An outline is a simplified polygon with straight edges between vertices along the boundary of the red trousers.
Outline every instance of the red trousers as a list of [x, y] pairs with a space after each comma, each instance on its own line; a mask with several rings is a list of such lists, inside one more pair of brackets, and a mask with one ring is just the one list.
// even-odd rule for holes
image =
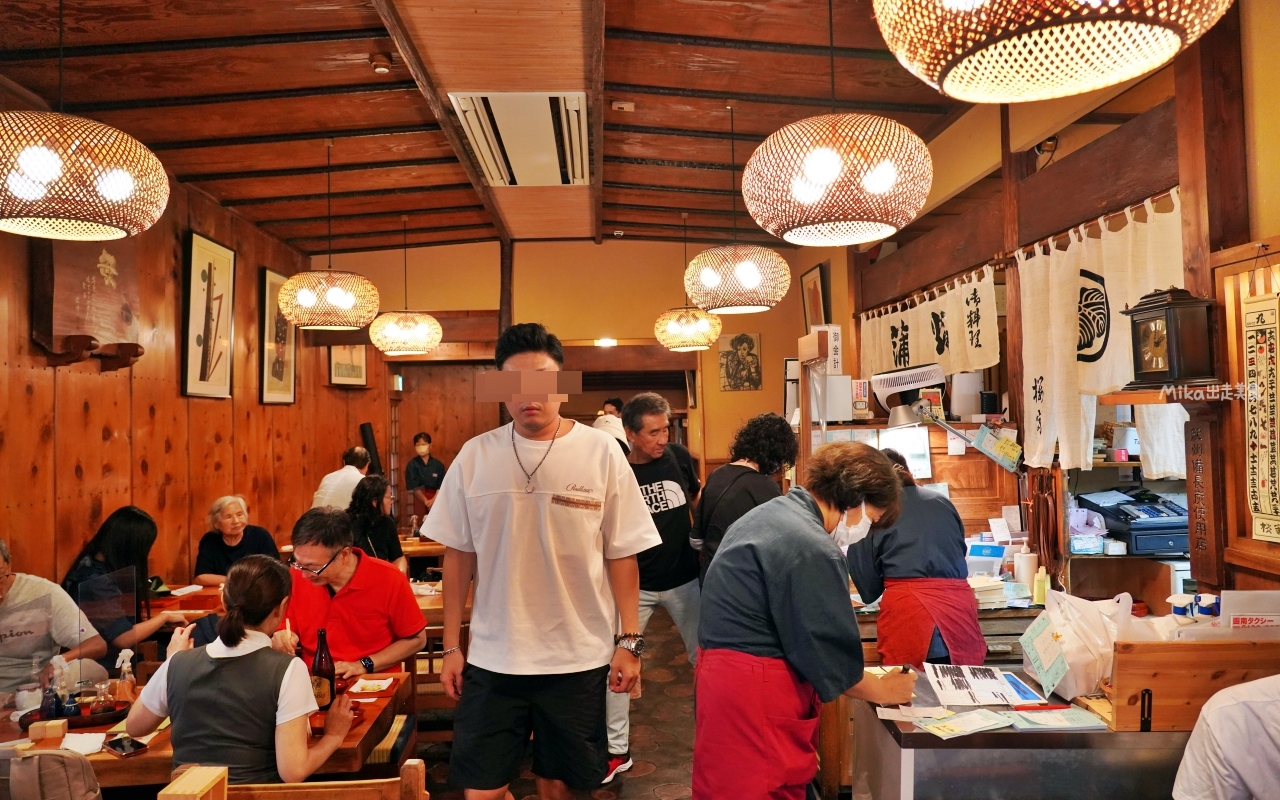
[[818, 767], [817, 750], [820, 703], [816, 692], [785, 660], [759, 657], [724, 649], [700, 650], [695, 668], [696, 726], [693, 767], [693, 800], [803, 800]]
[[976, 599], [970, 586], [962, 579], [926, 578], [886, 579], [877, 622], [877, 649], [883, 664], [892, 665], [911, 664], [921, 668], [926, 657], [934, 629], [938, 629], [950, 653], [951, 664], [981, 666], [986, 656], [986, 643], [978, 624]]

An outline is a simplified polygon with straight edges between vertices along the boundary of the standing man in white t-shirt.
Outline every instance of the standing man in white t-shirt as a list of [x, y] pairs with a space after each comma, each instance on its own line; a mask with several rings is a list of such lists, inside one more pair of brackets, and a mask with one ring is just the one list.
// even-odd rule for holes
[[[447, 547], [444, 559], [444, 655], [441, 676], [447, 695], [457, 700], [449, 782], [470, 800], [504, 800], [532, 731], [534, 738], [534, 771], [540, 799], [555, 800], [595, 788], [605, 776], [608, 756], [605, 710], [606, 690], [627, 694], [638, 677], [644, 644], [639, 632], [639, 575], [636, 554], [662, 543], [630, 467], [612, 436], [559, 416], [561, 399], [551, 374], [560, 371], [564, 352], [558, 339], [539, 324], [525, 323], [505, 329], [496, 346], [497, 378], [513, 423], [467, 441], [448, 472], [421, 532]], [[475, 582], [469, 653], [464, 664], [460, 638], [462, 611], [473, 577]]]

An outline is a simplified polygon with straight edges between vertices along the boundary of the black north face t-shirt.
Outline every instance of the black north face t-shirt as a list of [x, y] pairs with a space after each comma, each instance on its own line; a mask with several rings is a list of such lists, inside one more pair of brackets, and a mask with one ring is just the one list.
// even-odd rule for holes
[[691, 529], [691, 499], [698, 493], [700, 485], [691, 455], [683, 445], [669, 444], [661, 457], [645, 464], [631, 464], [642, 494], [662, 539], [662, 544], [638, 554], [641, 589], [647, 591], [666, 591], [697, 579], [699, 567], [697, 552], [690, 546], [688, 537]]

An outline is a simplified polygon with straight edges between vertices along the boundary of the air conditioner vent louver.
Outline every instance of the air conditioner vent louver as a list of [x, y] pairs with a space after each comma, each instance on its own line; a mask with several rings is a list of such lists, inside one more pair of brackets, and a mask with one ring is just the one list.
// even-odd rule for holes
[[493, 186], [526, 186], [585, 185], [590, 182], [587, 108], [585, 93], [495, 93], [461, 92], [448, 95], [489, 184]]

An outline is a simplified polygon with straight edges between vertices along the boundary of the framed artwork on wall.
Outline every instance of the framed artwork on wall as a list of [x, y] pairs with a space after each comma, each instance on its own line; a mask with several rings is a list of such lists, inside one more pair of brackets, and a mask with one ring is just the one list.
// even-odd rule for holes
[[290, 404], [295, 402], [296, 346], [296, 329], [281, 313], [278, 301], [280, 287], [288, 280], [286, 276], [264, 267], [261, 271], [259, 301], [261, 313], [259, 330], [261, 362], [260, 385], [260, 403], [265, 404]]
[[234, 251], [192, 231], [189, 240], [184, 299], [183, 390], [184, 395], [217, 398], [230, 398], [232, 385], [233, 308], [236, 255]]
[[331, 385], [342, 386], [367, 386], [366, 345], [338, 345], [329, 347], [329, 381]]
[[753, 391], [762, 389], [762, 374], [760, 352], [760, 334], [740, 333], [731, 335], [722, 335], [718, 341], [720, 391]]
[[810, 333], [812, 326], [828, 324], [830, 317], [828, 305], [829, 285], [829, 262], [823, 262], [803, 274], [801, 278], [801, 293], [805, 322], [805, 334]]

